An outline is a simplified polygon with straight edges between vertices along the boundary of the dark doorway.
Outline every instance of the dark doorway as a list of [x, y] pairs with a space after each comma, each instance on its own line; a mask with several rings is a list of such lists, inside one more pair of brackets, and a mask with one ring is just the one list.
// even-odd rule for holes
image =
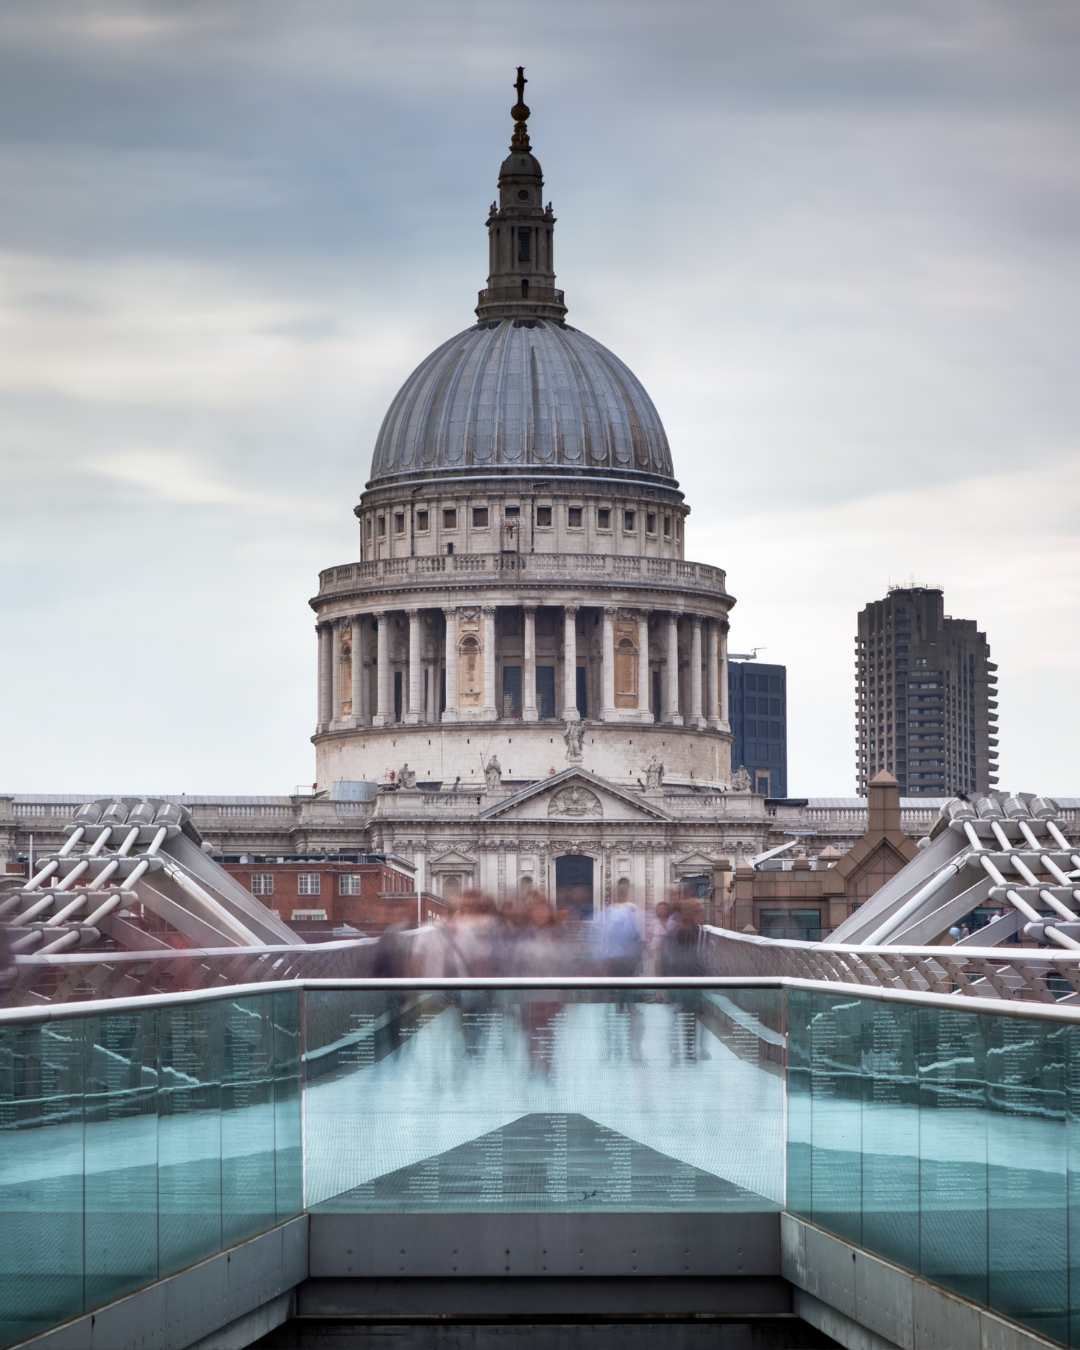
[[656, 722], [661, 722], [661, 673], [659, 669], [651, 671], [652, 712]]
[[579, 714], [582, 719], [586, 719], [589, 715], [588, 708], [588, 690], [587, 671], [585, 667], [577, 666], [576, 671], [576, 701]]
[[554, 719], [556, 715], [555, 706], [555, 668], [551, 666], [538, 666], [536, 668], [536, 695], [539, 715], [540, 719]]
[[401, 671], [394, 671], [394, 721], [400, 723], [403, 718], [403, 676]]
[[571, 917], [581, 920], [591, 920], [594, 912], [593, 891], [593, 878], [594, 866], [592, 858], [584, 855], [566, 855], [556, 859], [556, 909], [570, 912]]
[[502, 669], [502, 699], [500, 709], [500, 716], [507, 717], [520, 718], [522, 711], [521, 695], [522, 691], [522, 668], [517, 665], [504, 665]]

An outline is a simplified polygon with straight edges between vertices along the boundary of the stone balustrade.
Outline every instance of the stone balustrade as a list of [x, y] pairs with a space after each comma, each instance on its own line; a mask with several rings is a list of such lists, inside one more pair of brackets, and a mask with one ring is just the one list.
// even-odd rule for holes
[[569, 553], [554, 554], [505, 552], [484, 554], [461, 554], [379, 559], [326, 568], [320, 574], [319, 596], [327, 596], [351, 591], [381, 581], [393, 584], [422, 584], [427, 577], [444, 582], [457, 577], [493, 582], [506, 578], [573, 582], [597, 580], [636, 585], [669, 585], [712, 593], [726, 594], [726, 573], [721, 569], [705, 564], [667, 558]]

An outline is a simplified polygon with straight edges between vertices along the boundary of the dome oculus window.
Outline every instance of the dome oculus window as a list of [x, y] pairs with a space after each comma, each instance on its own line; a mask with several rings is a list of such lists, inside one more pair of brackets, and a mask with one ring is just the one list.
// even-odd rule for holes
[[405, 531], [405, 511], [398, 511], [394, 513], [394, 530], [395, 534], [403, 534]]
[[537, 506], [536, 511], [536, 525], [540, 528], [549, 528], [552, 524], [552, 506]]
[[624, 510], [624, 516], [623, 527], [625, 532], [632, 533], [636, 531], [636, 511], [632, 510]]
[[598, 529], [607, 531], [611, 529], [611, 508], [607, 507], [598, 507], [596, 515]]
[[386, 531], [386, 516], [380, 513], [377, 517], [377, 533], [380, 538], [385, 537]]
[[579, 529], [583, 527], [583, 508], [579, 506], [570, 506], [568, 509], [568, 528]]
[[455, 530], [457, 527], [457, 512], [456, 508], [443, 508], [443, 528], [447, 530]]
[[487, 528], [489, 524], [489, 511], [487, 506], [474, 506], [472, 509], [472, 526], [475, 528]]
[[428, 532], [430, 525], [430, 515], [428, 509], [417, 509], [416, 516], [416, 531], [422, 533]]
[[655, 535], [657, 531], [657, 516], [655, 512], [646, 512], [646, 533], [650, 535]]

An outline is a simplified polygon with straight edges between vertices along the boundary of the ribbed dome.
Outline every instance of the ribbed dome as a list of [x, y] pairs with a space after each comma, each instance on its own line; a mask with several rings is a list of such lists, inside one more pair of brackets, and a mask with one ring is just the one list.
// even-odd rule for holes
[[647, 392], [626, 365], [600, 344], [575, 328], [543, 320], [506, 320], [493, 324], [480, 324], [454, 336], [428, 356], [408, 378], [390, 406], [377, 439], [370, 480], [453, 471], [566, 469], [674, 479], [670, 450], [660, 418]]

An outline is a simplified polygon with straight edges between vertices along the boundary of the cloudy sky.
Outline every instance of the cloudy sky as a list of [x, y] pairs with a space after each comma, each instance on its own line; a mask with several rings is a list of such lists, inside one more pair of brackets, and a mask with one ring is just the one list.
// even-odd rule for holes
[[1080, 80], [1080, 10], [1074, 0], [536, 0], [7, 0], [0, 8], [0, 428], [4, 658], [0, 670], [0, 790], [280, 792], [312, 779], [315, 646], [308, 600], [319, 568], [357, 556], [353, 514], [381, 417], [397, 386], [426, 351], [468, 323], [487, 266], [483, 221], [508, 136], [514, 64], [527, 64], [533, 139], [558, 216], [557, 267], [574, 323], [614, 349], [643, 378], [662, 414], [691, 506], [688, 556], [726, 567], [736, 597], [731, 645], [789, 665], [790, 790], [813, 795], [853, 792], [853, 639], [858, 608], [899, 581], [942, 584], [948, 612], [981, 621], [1000, 666], [1003, 786], [1080, 795], [1080, 452]]

